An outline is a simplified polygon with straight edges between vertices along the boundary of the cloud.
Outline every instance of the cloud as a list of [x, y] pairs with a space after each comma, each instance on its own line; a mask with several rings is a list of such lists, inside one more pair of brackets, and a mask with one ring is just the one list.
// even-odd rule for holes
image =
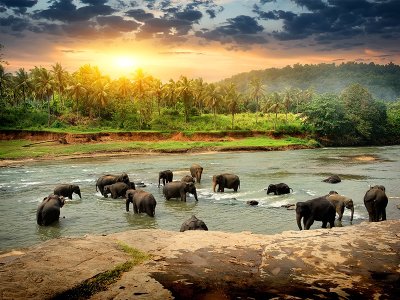
[[218, 41], [224, 44], [237, 44], [237, 46], [247, 47], [254, 44], [266, 43], [267, 41], [263, 36], [259, 35], [264, 29], [264, 27], [258, 24], [258, 22], [252, 17], [243, 15], [239, 15], [238, 17], [232, 18], [227, 19], [226, 24], [218, 27], [212, 30], [204, 30], [196, 32], [196, 36], [203, 38], [207, 40]]
[[0, 5], [3, 5], [9, 8], [11, 7], [14, 8], [28, 8], [32, 7], [37, 4], [38, 1], [36, 0], [0, 0]]
[[122, 17], [118, 16], [107, 16], [103, 17], [99, 16], [101, 17], [97, 17], [97, 21], [100, 26], [112, 28], [115, 30], [123, 32], [127, 32], [135, 30], [139, 27], [140, 24], [134, 21], [130, 20], [124, 20]]
[[143, 22], [144, 21], [154, 18], [154, 15], [151, 13], [144, 12], [146, 11], [142, 9], [130, 9], [132, 10], [128, 10], [125, 14], [126, 15], [135, 19], [135, 20]]
[[[271, 34], [277, 39], [283, 41], [306, 39], [313, 39], [319, 44], [325, 44], [329, 41], [359, 39], [360, 41], [353, 44], [356, 46], [361, 44], [369, 39], [376, 39], [400, 37], [400, 1], [396, 0], [379, 1], [353, 0], [292, 0], [293, 3], [306, 10], [303, 12], [275, 10], [266, 10], [262, 7], [258, 5], [253, 5], [253, 11], [259, 20], [281, 20], [283, 23], [281, 30], [276, 30]], [[354, 43], [343, 43], [343, 48], [346, 49]]]
[[36, 11], [34, 16], [38, 19], [44, 19], [60, 21], [69, 23], [70, 22], [78, 22], [90, 20], [92, 18], [101, 15], [109, 15], [115, 12], [115, 10], [109, 6], [101, 4], [104, 1], [99, 1], [99, 4], [93, 5], [89, 5], [78, 8], [74, 5], [72, 0], [59, 0], [52, 2], [54, 3], [48, 7], [50, 8], [40, 11]]

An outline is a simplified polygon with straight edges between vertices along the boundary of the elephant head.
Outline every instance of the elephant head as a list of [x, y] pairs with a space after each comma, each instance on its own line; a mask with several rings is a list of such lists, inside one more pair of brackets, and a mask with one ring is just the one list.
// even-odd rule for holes
[[108, 194], [110, 193], [111, 195], [111, 188], [110, 190], [111, 185], [107, 185], [105, 186], [104, 187], [104, 197], [107, 198], [108, 198]]
[[353, 221], [354, 209], [354, 207], [353, 200], [349, 198], [350, 199], [346, 199], [344, 202], [344, 204], [346, 208], [351, 210], [351, 216], [350, 221]]
[[81, 194], [80, 189], [78, 185], [71, 185], [71, 187], [70, 187], [73, 193], [78, 194], [81, 199]]
[[267, 194], [272, 193], [276, 194], [276, 185], [274, 184], [270, 184], [267, 189]]
[[311, 212], [310, 207], [304, 202], [297, 202], [296, 205], [296, 218], [297, 224], [299, 229], [302, 230], [301, 221], [301, 220], [304, 216], [305, 219], [307, 219]]
[[196, 188], [194, 183], [186, 183], [184, 190], [186, 192], [193, 194], [196, 201], [198, 201]]
[[218, 191], [222, 185], [223, 186], [224, 186], [224, 182], [225, 180], [224, 176], [220, 175], [214, 175], [212, 179], [213, 183], [213, 191], [215, 194], [215, 190], [217, 185], [219, 186]]
[[122, 182], [123, 182], [129, 185], [130, 180], [129, 179], [128, 175], [126, 173], [122, 173], [121, 175], [117, 177], [117, 181]]

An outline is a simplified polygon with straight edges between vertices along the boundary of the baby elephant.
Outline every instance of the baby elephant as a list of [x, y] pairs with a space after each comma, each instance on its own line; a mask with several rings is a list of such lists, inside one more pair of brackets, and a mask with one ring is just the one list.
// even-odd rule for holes
[[81, 199], [81, 194], [80, 189], [78, 185], [65, 184], [61, 184], [56, 186], [53, 192], [56, 195], [67, 197], [72, 200], [72, 194], [74, 193], [78, 195]]
[[131, 181], [129, 185], [123, 182], [116, 182], [116, 183], [109, 185], [104, 186], [104, 197], [107, 198], [109, 193], [110, 193], [112, 198], [115, 199], [121, 197], [125, 197], [126, 195], [126, 191], [131, 188], [131, 189], [135, 189], [135, 187], [133, 183]]
[[280, 183], [276, 184], [270, 184], [267, 189], [267, 194], [274, 193], [274, 195], [288, 194], [292, 191], [291, 190], [293, 191], [287, 184], [283, 183]]
[[326, 199], [330, 201], [335, 207], [336, 211], [338, 215], [338, 220], [341, 221], [343, 216], [344, 210], [345, 207], [351, 210], [351, 216], [350, 220], [352, 223], [353, 219], [354, 211], [354, 206], [353, 201], [351, 198], [340, 195], [337, 193], [332, 193], [332, 190], [327, 197]]
[[326, 196], [322, 196], [317, 198], [302, 202], [296, 202], [296, 219], [299, 229], [302, 230], [301, 219], [303, 219], [304, 230], [308, 230], [315, 221], [322, 221], [322, 228], [326, 228], [328, 222], [331, 228], [334, 227], [335, 215], [336, 215], [335, 206], [331, 202], [326, 199]]
[[44, 198], [42, 202], [38, 207], [36, 216], [38, 225], [46, 226], [51, 224], [59, 220], [60, 212], [60, 208], [64, 206], [65, 200], [66, 199], [62, 196], [51, 194], [49, 196]]
[[137, 190], [129, 189], [126, 193], [126, 211], [129, 211], [129, 203], [133, 203], [133, 205], [134, 213], [138, 214], [139, 213], [148, 213], [146, 214], [154, 218], [155, 212], [155, 208], [157, 203], [153, 195], [150, 193], [143, 190]]
[[206, 225], [203, 221], [196, 218], [195, 215], [191, 215], [193, 216], [187, 220], [181, 225], [180, 232], [183, 232], [187, 230], [203, 230], [208, 231], [208, 229]]

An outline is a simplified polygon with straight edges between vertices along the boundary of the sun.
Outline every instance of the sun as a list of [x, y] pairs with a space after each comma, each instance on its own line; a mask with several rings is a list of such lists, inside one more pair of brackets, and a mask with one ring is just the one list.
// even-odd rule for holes
[[114, 59], [114, 61], [116, 66], [121, 69], [129, 69], [137, 65], [137, 61], [132, 57], [126, 56], [119, 56]]

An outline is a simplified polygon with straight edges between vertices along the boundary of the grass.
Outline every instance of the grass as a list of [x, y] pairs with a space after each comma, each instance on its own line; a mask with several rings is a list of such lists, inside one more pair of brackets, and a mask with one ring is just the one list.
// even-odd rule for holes
[[120, 141], [78, 144], [69, 144], [65, 145], [54, 142], [35, 144], [28, 146], [33, 141], [25, 140], [20, 140], [0, 141], [0, 159], [11, 159], [42, 158], [60, 156], [65, 156], [106, 152], [136, 151], [140, 152], [155, 151], [171, 151], [194, 150], [204, 150], [220, 148], [267, 147], [282, 147], [295, 145], [309, 147], [314, 147], [318, 145], [314, 140], [290, 137], [278, 139], [267, 137], [250, 137], [248, 138], [238, 139], [231, 141], [170, 141], [172, 140], [150, 142], [130, 141]]
[[53, 300], [70, 299], [87, 299], [99, 292], [107, 290], [108, 286], [118, 281], [119, 278], [121, 278], [122, 274], [131, 270], [133, 266], [137, 265], [151, 258], [151, 256], [147, 254], [120, 242], [118, 242], [118, 246], [121, 250], [130, 255], [130, 260], [116, 266], [111, 270], [106, 271], [99, 274], [82, 282], [75, 287], [64, 292], [59, 294], [52, 298]]

